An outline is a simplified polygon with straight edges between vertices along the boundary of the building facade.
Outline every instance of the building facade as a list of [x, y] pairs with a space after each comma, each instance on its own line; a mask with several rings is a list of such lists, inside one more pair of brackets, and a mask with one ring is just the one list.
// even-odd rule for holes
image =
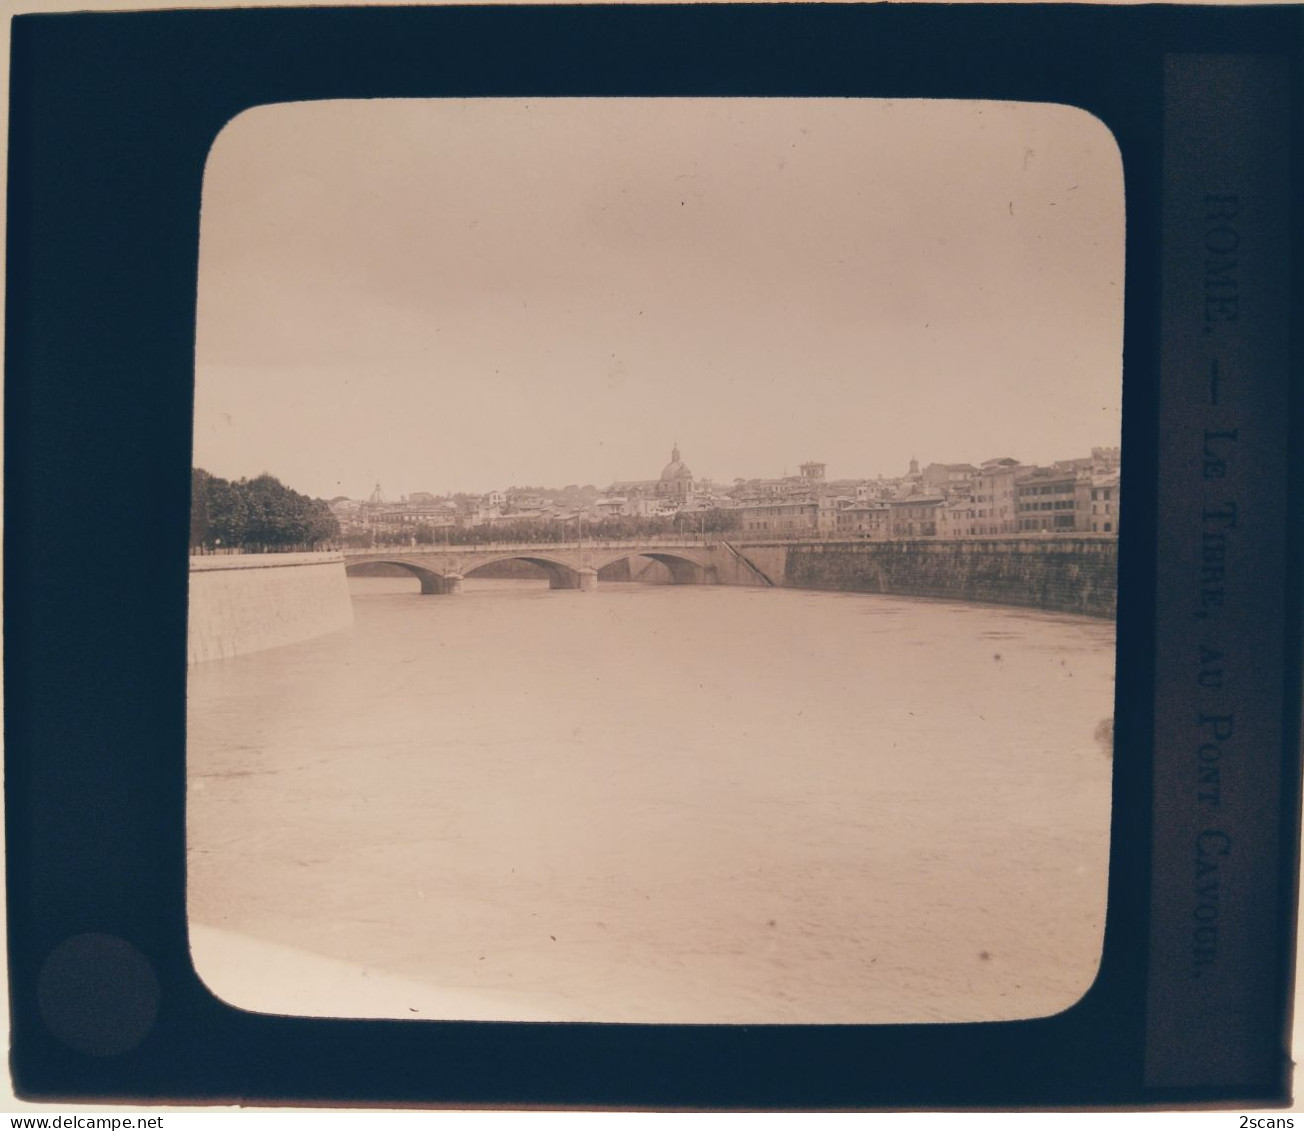
[[1017, 528], [1019, 533], [1065, 533], [1083, 529], [1080, 507], [1080, 496], [1087, 486], [1076, 468], [1033, 468], [1020, 475], [1015, 484], [1015, 494], [1017, 510]]
[[938, 533], [939, 514], [946, 501], [940, 496], [915, 495], [904, 499], [894, 500], [889, 504], [890, 514], [890, 533], [893, 538], [911, 539], [936, 537]]
[[835, 532], [837, 511], [831, 498], [788, 501], [778, 500], [744, 504], [738, 507], [740, 531], [746, 534], [769, 536], [821, 535]]
[[1111, 534], [1117, 534], [1119, 530], [1119, 476], [1115, 474], [1090, 485], [1090, 514], [1086, 517], [1092, 532]]
[[1007, 457], [985, 461], [972, 482], [976, 536], [999, 536], [1017, 533], [1016, 475], [1021, 464], [1016, 460]]

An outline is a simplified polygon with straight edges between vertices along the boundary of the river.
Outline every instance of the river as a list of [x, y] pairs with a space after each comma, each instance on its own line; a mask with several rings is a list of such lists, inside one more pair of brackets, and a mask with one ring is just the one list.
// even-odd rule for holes
[[354, 627], [314, 641], [192, 667], [189, 693], [188, 906], [197, 968], [215, 992], [245, 1008], [330, 1015], [670, 1022], [916, 1022], [1015, 1019], [1051, 1014], [1074, 1003], [1094, 979], [1103, 940], [1112, 760], [1096, 731], [1113, 712], [1113, 623], [1021, 609], [867, 595], [767, 589], [602, 583], [594, 593], [548, 589], [545, 582], [468, 579], [460, 596], [420, 596], [416, 579], [353, 578]]

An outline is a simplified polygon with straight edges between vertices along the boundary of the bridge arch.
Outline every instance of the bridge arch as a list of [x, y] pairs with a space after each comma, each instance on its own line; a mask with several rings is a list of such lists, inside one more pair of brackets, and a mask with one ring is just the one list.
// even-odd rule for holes
[[674, 584], [713, 584], [718, 580], [709, 544], [680, 545], [653, 542], [599, 543], [583, 546], [508, 544], [498, 547], [478, 545], [346, 551], [346, 572], [355, 573], [354, 566], [366, 563], [386, 563], [420, 578], [423, 593], [459, 593], [463, 577], [502, 562], [521, 561], [543, 571], [553, 589], [591, 590], [598, 584], [598, 570], [638, 557], [657, 564]]
[[582, 589], [581, 573], [573, 566], [563, 561], [547, 556], [530, 553], [510, 553], [469, 564], [465, 570], [464, 576], [471, 576], [481, 569], [500, 562], [511, 561], [523, 561], [542, 569], [548, 578], [550, 589]]
[[713, 569], [690, 555], [661, 550], [635, 550], [612, 556], [602, 561], [602, 568], [639, 557], [647, 558], [659, 562], [670, 570], [672, 584], [709, 584], [715, 581]]
[[346, 575], [356, 575], [358, 566], [373, 564], [382, 564], [398, 567], [417, 577], [421, 584], [421, 594], [444, 594], [456, 591], [456, 582], [460, 582], [460, 577], [450, 573], [441, 573], [397, 557], [377, 557], [368, 557], [365, 561], [344, 563]]

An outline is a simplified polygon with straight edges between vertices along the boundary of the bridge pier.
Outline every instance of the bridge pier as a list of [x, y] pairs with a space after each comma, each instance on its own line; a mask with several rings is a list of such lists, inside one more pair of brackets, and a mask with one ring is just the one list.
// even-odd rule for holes
[[442, 576], [430, 573], [423, 572], [418, 575], [421, 583], [421, 594], [426, 595], [434, 595], [457, 594], [461, 592], [463, 579], [462, 575], [456, 574], [449, 574]]
[[549, 569], [549, 581], [551, 589], [566, 589], [586, 591], [591, 591], [597, 588], [598, 580], [597, 571], [589, 568], [563, 571], [559, 569]]

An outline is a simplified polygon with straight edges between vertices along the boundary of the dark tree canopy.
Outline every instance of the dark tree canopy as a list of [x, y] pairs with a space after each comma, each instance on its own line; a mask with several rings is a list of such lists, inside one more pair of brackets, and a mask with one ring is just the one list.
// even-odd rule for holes
[[314, 548], [338, 536], [338, 525], [325, 501], [311, 498], [294, 491], [269, 474], [230, 482], [197, 468], [192, 471], [191, 549], [231, 548], [254, 552]]

